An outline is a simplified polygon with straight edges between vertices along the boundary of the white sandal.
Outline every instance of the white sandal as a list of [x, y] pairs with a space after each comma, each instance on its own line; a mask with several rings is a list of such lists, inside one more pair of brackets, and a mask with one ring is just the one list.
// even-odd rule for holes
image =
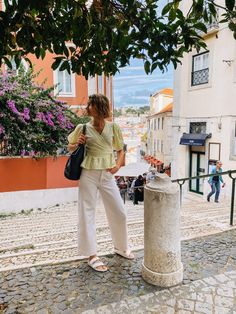
[[134, 254], [129, 250], [125, 251], [122, 251], [115, 248], [114, 251], [115, 253], [127, 259], [130, 259], [131, 260], [135, 258]]
[[[96, 256], [92, 258], [92, 259], [88, 261], [88, 265], [96, 271], [100, 272], [104, 272], [108, 271], [108, 269], [107, 267], [102, 261], [99, 257]], [[99, 266], [105, 266], [107, 269], [98, 269]]]

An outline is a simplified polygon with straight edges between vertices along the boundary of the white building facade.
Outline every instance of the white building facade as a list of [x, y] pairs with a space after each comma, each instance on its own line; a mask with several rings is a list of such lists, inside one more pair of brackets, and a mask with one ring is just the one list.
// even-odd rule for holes
[[[213, 164], [218, 160], [223, 161], [223, 171], [236, 169], [236, 41], [233, 37], [233, 33], [229, 30], [225, 24], [214, 24], [209, 27], [209, 32], [204, 38], [207, 45], [207, 50], [203, 50], [199, 53], [195, 51], [184, 56], [182, 63], [175, 72], [174, 85], [173, 132], [173, 136], [172, 140], [173, 148], [172, 173], [172, 179], [199, 175], [209, 173]], [[193, 180], [187, 188], [194, 193], [205, 194], [209, 191], [209, 186], [206, 180]], [[231, 179], [224, 177], [226, 184], [227, 195], [231, 189]], [[221, 1], [223, 5], [225, 1]]]
[[171, 140], [172, 136], [172, 126], [173, 90], [171, 89], [164, 89], [151, 96], [150, 103], [150, 112], [152, 113], [147, 119], [147, 125], [148, 129], [147, 138], [147, 146], [146, 153], [156, 159], [162, 162], [165, 166], [169, 166], [172, 160], [172, 144]]

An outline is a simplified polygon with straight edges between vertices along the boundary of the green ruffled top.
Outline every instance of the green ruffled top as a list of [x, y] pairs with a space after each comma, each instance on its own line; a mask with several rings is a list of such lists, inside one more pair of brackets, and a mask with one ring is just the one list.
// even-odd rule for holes
[[[94, 169], [99, 170], [111, 168], [116, 165], [113, 150], [119, 151], [119, 150], [123, 149], [123, 137], [119, 126], [115, 123], [106, 121], [104, 128], [101, 134], [96, 130], [90, 122], [86, 124], [86, 135], [87, 139], [86, 144], [86, 155], [81, 166], [86, 169]], [[73, 144], [77, 143], [78, 139], [82, 132], [83, 124], [79, 124], [72, 133], [69, 134], [68, 139], [69, 143]]]

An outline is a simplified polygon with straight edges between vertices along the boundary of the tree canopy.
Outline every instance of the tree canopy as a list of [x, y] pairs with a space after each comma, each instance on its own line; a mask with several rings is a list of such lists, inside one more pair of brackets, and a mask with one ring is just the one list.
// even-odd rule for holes
[[223, 14], [221, 20], [226, 23], [236, 39], [236, 17], [235, 0], [222, 0], [219, 5], [213, 0], [188, 0], [191, 5], [188, 12], [184, 14], [181, 9], [182, 0], [172, 0], [160, 10], [162, 0], [46, 0], [3, 0], [5, 9], [0, 12], [0, 64], [4, 62], [10, 66], [11, 57], [18, 66], [23, 56], [27, 61], [27, 56], [30, 52], [38, 58], [44, 59], [46, 52], [57, 54], [51, 68], [71, 71], [86, 76], [104, 73], [113, 75], [122, 67], [128, 65], [131, 58], [139, 58], [143, 60], [146, 73], [151, 73], [157, 68], [164, 71], [171, 62], [176, 68], [184, 53], [195, 47], [198, 51], [206, 46], [199, 32], [207, 32], [206, 24], [210, 22], [217, 17], [217, 9], [219, 8]]

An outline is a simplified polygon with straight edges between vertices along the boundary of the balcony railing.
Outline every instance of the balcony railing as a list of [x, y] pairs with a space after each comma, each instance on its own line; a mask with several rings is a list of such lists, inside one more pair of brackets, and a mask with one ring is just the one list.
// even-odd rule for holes
[[209, 68], [206, 68], [204, 69], [192, 72], [192, 76], [191, 85], [194, 86], [208, 83], [209, 77]]

